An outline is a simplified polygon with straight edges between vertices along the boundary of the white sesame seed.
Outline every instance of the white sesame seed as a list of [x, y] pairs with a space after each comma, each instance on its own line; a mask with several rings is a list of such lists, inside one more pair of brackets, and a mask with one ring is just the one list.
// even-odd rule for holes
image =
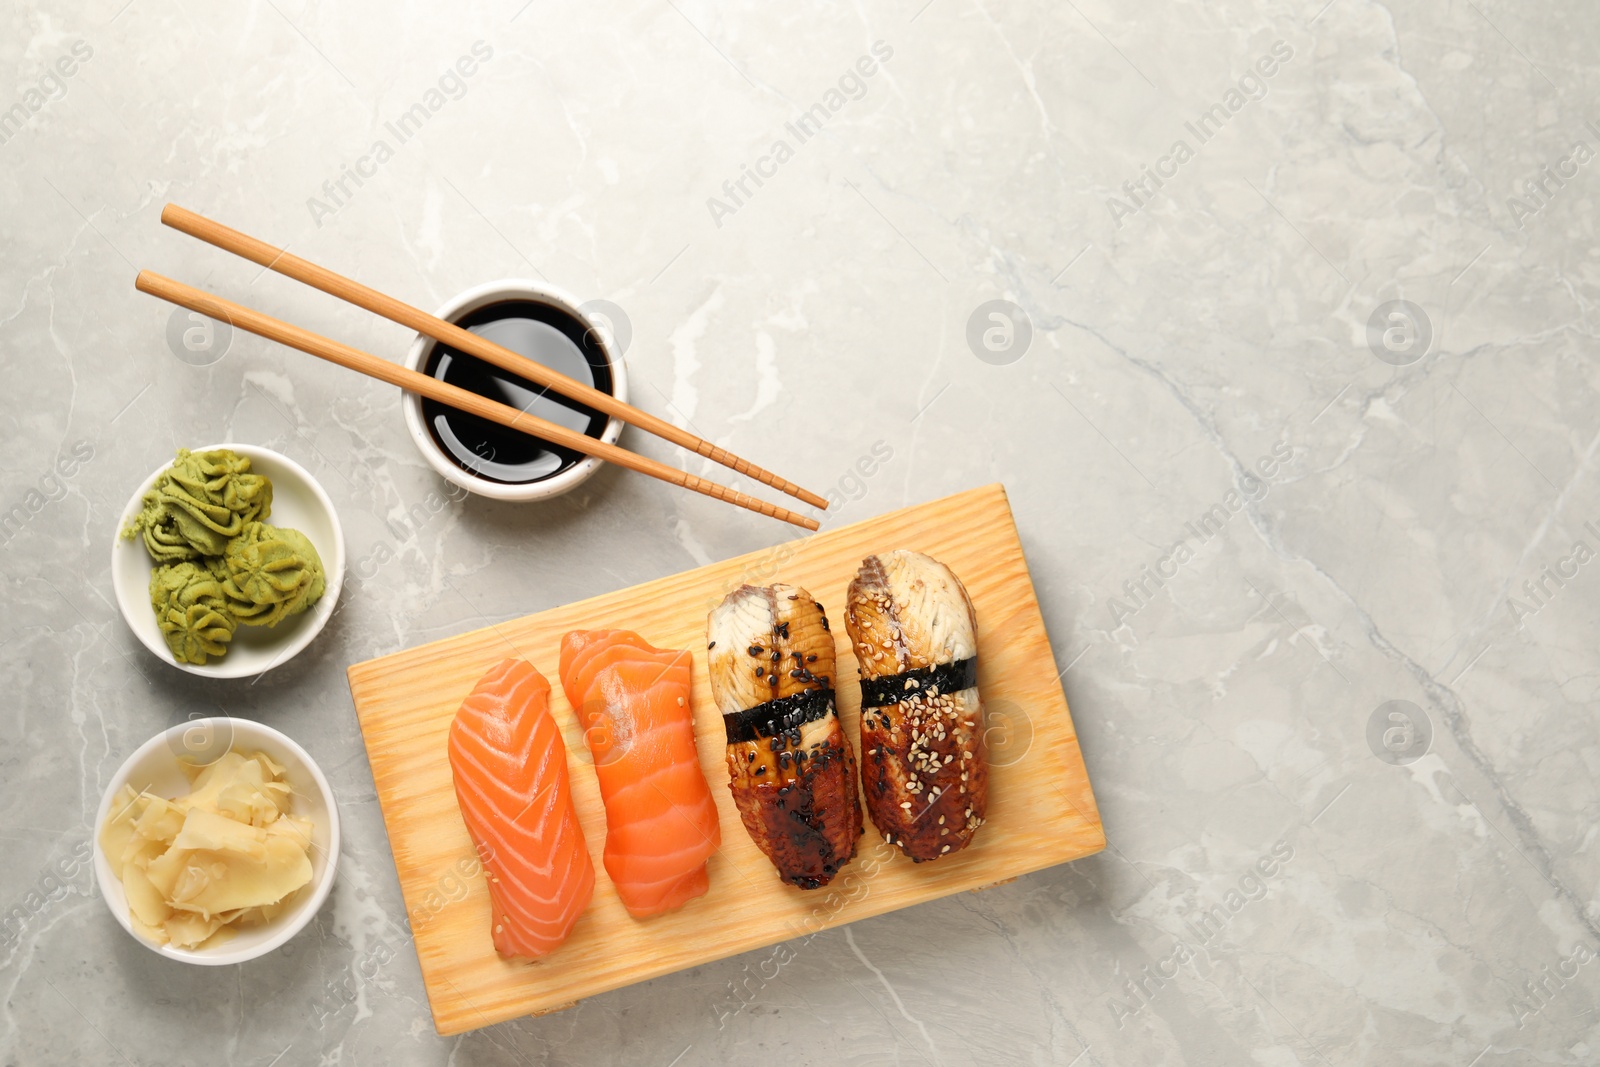
[[950, 849], [951, 846], [947, 845], [943, 845], [941, 849], [941, 854], [947, 853]]

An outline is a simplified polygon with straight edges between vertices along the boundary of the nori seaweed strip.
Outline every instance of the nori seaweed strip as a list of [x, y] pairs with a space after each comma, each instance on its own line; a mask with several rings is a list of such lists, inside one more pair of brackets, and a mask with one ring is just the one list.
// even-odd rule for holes
[[822, 718], [833, 709], [834, 691], [830, 688], [818, 688], [804, 691], [784, 698], [776, 699], [736, 713], [724, 715], [727, 743], [752, 741], [765, 737], [773, 737], [808, 722]]
[[913, 694], [935, 689], [939, 692], [952, 694], [976, 686], [977, 661], [975, 656], [961, 660], [928, 668], [919, 668], [895, 675], [861, 679], [861, 707], [868, 708], [897, 704]]

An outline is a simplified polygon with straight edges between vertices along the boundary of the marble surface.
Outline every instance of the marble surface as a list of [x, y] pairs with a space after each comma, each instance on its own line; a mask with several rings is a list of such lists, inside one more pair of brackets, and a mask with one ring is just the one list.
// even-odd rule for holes
[[[426, 4], [23, 0], [0, 13], [0, 305], [5, 709], [0, 729], [2, 1062], [319, 1064], [854, 1063], [1577, 1065], [1600, 1063], [1600, 937], [1597, 395], [1596, 24], [1586, 5], [1344, 0], [1182, 2], [895, 0], [806, 7], [724, 2]], [[542, 506], [451, 500], [406, 439], [396, 392], [244, 334], [198, 350], [131, 278], [146, 266], [397, 359], [408, 333], [161, 227], [165, 202], [177, 201], [430, 308], [483, 280], [530, 275], [613, 306], [638, 404], [840, 499], [829, 526], [999, 479], [1010, 492], [1111, 844], [1102, 855], [1018, 880], [591, 999], [568, 1011], [441, 1040], [432, 1026], [343, 669], [351, 662], [786, 540], [785, 526], [616, 470]], [[217, 710], [277, 725], [311, 749], [339, 792], [345, 833], [339, 884], [312, 926], [279, 955], [220, 972], [168, 964], [130, 940], [97, 899], [86, 857], [92, 813], [114, 768], [159, 728]], [[351, 559], [374, 567], [311, 650], [251, 684], [182, 676], [139, 647], [110, 602], [108, 544], [127, 493], [179, 445], [225, 439], [276, 447], [312, 470], [341, 510]], [[680, 465], [683, 453], [630, 431], [626, 445]]]

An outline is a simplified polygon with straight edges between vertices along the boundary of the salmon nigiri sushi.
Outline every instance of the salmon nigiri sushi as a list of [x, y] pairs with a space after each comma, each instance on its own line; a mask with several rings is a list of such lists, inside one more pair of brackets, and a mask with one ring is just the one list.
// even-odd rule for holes
[[668, 912], [708, 891], [707, 861], [721, 843], [716, 807], [697, 755], [690, 704], [691, 653], [654, 648], [633, 632], [614, 630], [568, 632], [561, 645], [560, 681], [569, 703], [575, 709], [593, 760], [607, 816], [607, 837], [603, 862], [624, 906], [637, 919]]
[[448, 752], [461, 813], [484, 867], [492, 908], [491, 927], [494, 946], [502, 957], [539, 958], [564, 942], [592, 897], [595, 875], [570, 794], [565, 746], [548, 706], [550, 684], [535, 667], [523, 660], [507, 659], [486, 674], [462, 704], [449, 730]]

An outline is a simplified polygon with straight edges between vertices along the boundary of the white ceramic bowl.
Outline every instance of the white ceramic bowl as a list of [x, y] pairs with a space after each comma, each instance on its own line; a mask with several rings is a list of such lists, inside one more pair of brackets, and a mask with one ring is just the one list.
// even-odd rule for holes
[[[332, 789], [317, 764], [296, 742], [274, 729], [247, 719], [217, 717], [191, 720], [161, 732], [137, 749], [112, 777], [99, 806], [94, 824], [94, 866], [99, 890], [113, 916], [131, 936], [159, 955], [197, 965], [224, 965], [240, 963], [275, 950], [306, 926], [324, 903], [334, 882], [340, 851], [339, 815]], [[192, 789], [180, 765], [180, 757], [187, 752], [201, 763], [211, 762], [231, 748], [243, 752], [261, 751], [285, 769], [285, 776], [294, 791], [291, 813], [312, 820], [312, 879], [278, 918], [255, 927], [244, 928], [216, 947], [196, 950], [154, 945], [136, 933], [132, 927], [123, 886], [100, 848], [99, 836], [116, 794], [125, 783], [167, 798], [187, 794]]]
[[273, 497], [269, 523], [298, 530], [312, 542], [323, 564], [326, 584], [324, 594], [311, 608], [274, 626], [239, 626], [225, 655], [200, 666], [176, 661], [158, 628], [149, 593], [150, 577], [154, 564], [139, 538], [125, 539], [120, 533], [140, 512], [143, 498], [171, 462], [152, 472], [134, 492], [118, 521], [112, 547], [112, 578], [118, 604], [127, 623], [143, 644], [159, 659], [192, 674], [217, 678], [253, 677], [288, 660], [309, 644], [331, 618], [341, 588], [345, 564], [343, 532], [331, 501], [319, 483], [298, 463], [270, 449], [235, 442], [193, 447], [194, 452], [225, 448], [250, 459], [252, 471], [266, 475], [272, 483]]
[[[521, 502], [543, 500], [565, 493], [588, 479], [602, 465], [600, 460], [587, 456], [569, 468], [542, 479], [512, 485], [479, 476], [465, 469], [439, 446], [425, 424], [420, 396], [409, 391], [402, 393], [402, 405], [407, 426], [416, 447], [433, 470], [448, 481], [478, 495], [504, 501]], [[594, 322], [565, 292], [544, 283], [525, 279], [509, 279], [482, 284], [456, 296], [435, 312], [436, 317], [454, 323], [480, 308], [504, 300], [528, 300], [553, 306], [584, 324], [598, 343], [610, 363], [613, 396], [627, 402], [626, 368], [608, 331]], [[419, 334], [407, 354], [406, 366], [421, 373], [437, 341]], [[615, 444], [624, 423], [614, 416], [606, 422], [599, 440]]]

